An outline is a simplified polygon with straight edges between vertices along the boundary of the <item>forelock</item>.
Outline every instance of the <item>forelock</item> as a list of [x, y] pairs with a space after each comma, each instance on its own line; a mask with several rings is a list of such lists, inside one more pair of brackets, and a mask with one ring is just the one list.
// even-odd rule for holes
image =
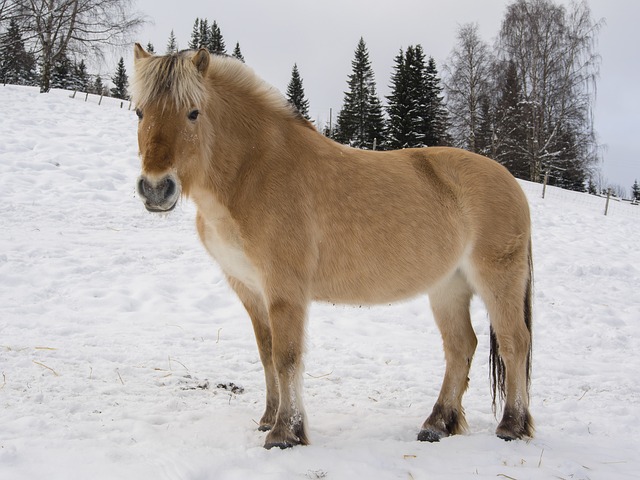
[[152, 102], [174, 102], [176, 108], [190, 108], [203, 105], [205, 96], [205, 87], [202, 76], [198, 71], [192, 60], [195, 52], [191, 51], [184, 51], [163, 56], [153, 56], [138, 60], [134, 66], [134, 74], [132, 82], [132, 99], [138, 108], [142, 108]]

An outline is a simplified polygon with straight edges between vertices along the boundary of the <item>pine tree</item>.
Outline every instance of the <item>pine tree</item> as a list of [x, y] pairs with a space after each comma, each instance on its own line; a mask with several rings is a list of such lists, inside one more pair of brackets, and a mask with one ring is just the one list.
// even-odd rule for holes
[[193, 28], [190, 41], [188, 45], [188, 49], [196, 50], [201, 47], [200, 26], [200, 19], [196, 18]]
[[386, 97], [388, 105], [387, 107], [388, 121], [386, 128], [387, 136], [387, 146], [391, 149], [396, 149], [405, 148], [408, 144], [407, 138], [411, 130], [411, 123], [409, 119], [410, 106], [408, 100], [404, 51], [401, 48], [399, 54], [395, 57], [390, 87], [391, 93]]
[[381, 103], [377, 96], [374, 76], [365, 42], [361, 37], [356, 49], [354, 59], [352, 63], [352, 73], [348, 77], [349, 90], [345, 94], [343, 106], [338, 116], [334, 138], [342, 143], [346, 143], [358, 148], [365, 148], [372, 149], [376, 140], [378, 145], [383, 145], [384, 121]]
[[36, 75], [35, 70], [36, 63], [33, 54], [29, 53], [25, 50], [25, 44], [18, 24], [15, 19], [11, 19], [7, 30], [4, 34], [0, 35], [0, 82], [6, 83], [26, 85], [34, 84]]
[[64, 54], [55, 62], [51, 73], [50, 88], [69, 89], [74, 89], [73, 72], [73, 64], [66, 54]]
[[639, 201], [640, 201], [640, 185], [638, 184], [638, 180], [636, 179], [632, 187], [632, 200]]
[[420, 96], [422, 92], [416, 78], [412, 77], [416, 72], [415, 51], [414, 46], [409, 46], [405, 55], [401, 49], [399, 54], [395, 59], [394, 71], [391, 80], [391, 94], [387, 97], [388, 103], [387, 111], [388, 115], [388, 120], [386, 132], [387, 138], [387, 147], [393, 149], [407, 148], [421, 146], [420, 129]]
[[233, 52], [232, 56], [238, 59], [244, 63], [245, 63], [245, 60], [240, 48], [239, 42], [237, 42]]
[[406, 148], [412, 144], [413, 124], [411, 117], [413, 110], [409, 93], [409, 87], [407, 83], [407, 72], [404, 53], [401, 48], [399, 55], [394, 59], [395, 63], [391, 77], [391, 92], [387, 98], [387, 114], [389, 118], [387, 124], [387, 147], [393, 149]]
[[494, 159], [496, 152], [495, 153], [494, 131], [495, 115], [494, 108], [488, 96], [484, 94], [480, 100], [479, 115], [479, 125], [476, 134], [475, 143], [477, 152]]
[[201, 19], [199, 25], [199, 44], [198, 48], [205, 48], [210, 49], [211, 39], [211, 31], [209, 28], [209, 24], [207, 19]]
[[371, 145], [373, 149], [381, 150], [385, 149], [386, 140], [385, 135], [385, 119], [382, 104], [375, 90], [375, 84], [374, 82], [369, 98], [369, 110], [366, 134], [368, 144], [364, 144], [361, 148], [369, 148], [368, 145]]
[[[449, 117], [444, 100], [442, 83], [438, 73], [436, 64], [434, 59], [430, 56], [425, 69], [425, 109], [422, 118], [422, 131], [424, 134], [423, 141], [426, 146], [438, 146], [449, 145], [453, 142], [449, 133], [450, 127]], [[420, 52], [422, 55], [422, 48], [418, 45]]]
[[215, 20], [211, 27], [211, 33], [208, 46], [209, 51], [214, 54], [226, 55], [226, 48], [224, 40], [220, 29]]
[[93, 84], [91, 88], [92, 92], [90, 93], [93, 93], [97, 95], [103, 95], [105, 92], [104, 85], [102, 79], [100, 75], [97, 75]]
[[[556, 153], [553, 163], [553, 167], [559, 167], [555, 180], [552, 184], [560, 187], [560, 188], [583, 192], [585, 191], [585, 185], [587, 181], [587, 173], [580, 164], [573, 160], [578, 157], [579, 153], [577, 145], [576, 132], [572, 129], [571, 125], [564, 125], [558, 128], [558, 132], [554, 142], [551, 145]], [[542, 164], [547, 167], [546, 163]]]
[[286, 95], [288, 100], [306, 120], [310, 120], [309, 113], [309, 102], [305, 97], [302, 79], [298, 69], [297, 64], [294, 64], [292, 71], [291, 79], [288, 85]]
[[448, 119], [442, 94], [442, 89], [433, 57], [425, 66], [425, 55], [420, 44], [408, 47], [404, 55], [400, 54], [396, 59], [396, 64], [392, 82], [392, 94], [388, 97], [389, 103], [388, 144], [389, 148], [403, 148], [445, 145], [450, 143], [448, 136]]
[[89, 84], [89, 77], [86, 66], [84, 60], [82, 60], [78, 63], [74, 64], [74, 73], [73, 75], [74, 89], [83, 92], [87, 92]]
[[494, 132], [495, 136], [494, 154], [493, 158], [505, 166], [516, 178], [529, 179], [530, 175], [530, 169], [528, 160], [525, 154], [526, 136], [526, 128], [525, 113], [527, 106], [521, 96], [521, 87], [518, 78], [515, 62], [507, 62], [499, 82], [499, 91], [495, 114]]
[[171, 30], [166, 49], [166, 54], [170, 54], [175, 53], [178, 51], [178, 47], [175, 35], [173, 30]]
[[412, 140], [411, 147], [423, 147], [427, 145], [426, 138], [431, 116], [429, 92], [427, 82], [427, 78], [424, 53], [420, 45], [408, 47], [405, 60], [407, 73], [407, 85], [412, 108], [411, 118], [412, 130]]
[[155, 53], [155, 49], [152, 43], [150, 42], [148, 42], [147, 47], [147, 52], [151, 54], [153, 54]]
[[332, 131], [332, 126], [330, 122], [327, 122], [322, 129], [322, 134], [326, 137], [331, 138], [335, 138], [335, 137]]
[[128, 84], [128, 79], [123, 58], [121, 57], [117, 67], [116, 73], [111, 79], [114, 85], [111, 89], [111, 95], [116, 98], [123, 99], [123, 100], [128, 98], [128, 94], [127, 90]]

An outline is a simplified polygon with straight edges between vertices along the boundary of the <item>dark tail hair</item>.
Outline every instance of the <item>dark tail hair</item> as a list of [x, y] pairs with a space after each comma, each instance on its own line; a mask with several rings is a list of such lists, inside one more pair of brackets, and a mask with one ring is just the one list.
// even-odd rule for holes
[[[505, 379], [506, 369], [502, 358], [500, 355], [498, 341], [492, 326], [490, 329], [490, 356], [489, 361], [493, 412], [496, 413], [496, 400], [502, 403], [506, 394]], [[524, 298], [524, 321], [530, 336], [529, 349], [527, 355], [526, 381], [527, 383], [527, 394], [529, 393], [531, 380], [532, 358], [532, 344], [533, 300], [533, 267], [531, 239], [529, 239], [528, 252], [528, 276]]]

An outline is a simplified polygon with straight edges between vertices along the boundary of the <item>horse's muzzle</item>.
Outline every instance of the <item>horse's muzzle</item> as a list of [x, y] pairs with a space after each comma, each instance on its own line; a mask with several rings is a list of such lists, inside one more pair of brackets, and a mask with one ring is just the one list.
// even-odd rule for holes
[[158, 180], [154, 180], [150, 179], [144, 175], [140, 176], [137, 183], [137, 191], [144, 203], [145, 207], [148, 211], [161, 213], [171, 211], [175, 206], [180, 195], [180, 185], [178, 180], [173, 174], [169, 174]]

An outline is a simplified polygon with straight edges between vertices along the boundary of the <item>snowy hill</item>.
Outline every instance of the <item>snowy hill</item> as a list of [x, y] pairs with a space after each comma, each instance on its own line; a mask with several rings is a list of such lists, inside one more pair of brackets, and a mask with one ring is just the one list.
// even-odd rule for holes
[[256, 424], [264, 405], [264, 379], [249, 319], [196, 238], [193, 206], [185, 201], [167, 219], [148, 214], [133, 192], [138, 170], [135, 114], [110, 99], [98, 107], [97, 99], [69, 98], [69, 92], [56, 91], [43, 95], [30, 88], [0, 85], [0, 479], [341, 479], [422, 479], [443, 478], [588, 479], [637, 478], [640, 467], [640, 266], [640, 207], [614, 202], [605, 218], [604, 199], [550, 188], [543, 201], [540, 185], [523, 183], [532, 207], [536, 279], [532, 403], [538, 433], [532, 441], [506, 443], [492, 435], [497, 423], [492, 413], [488, 377], [488, 320], [482, 303], [474, 299], [472, 316], [479, 343], [464, 404], [471, 431], [433, 445], [414, 440], [437, 396], [444, 367], [441, 339], [424, 298], [397, 305], [365, 309], [315, 304], [310, 313], [305, 395], [312, 445], [285, 451], [265, 451]]

